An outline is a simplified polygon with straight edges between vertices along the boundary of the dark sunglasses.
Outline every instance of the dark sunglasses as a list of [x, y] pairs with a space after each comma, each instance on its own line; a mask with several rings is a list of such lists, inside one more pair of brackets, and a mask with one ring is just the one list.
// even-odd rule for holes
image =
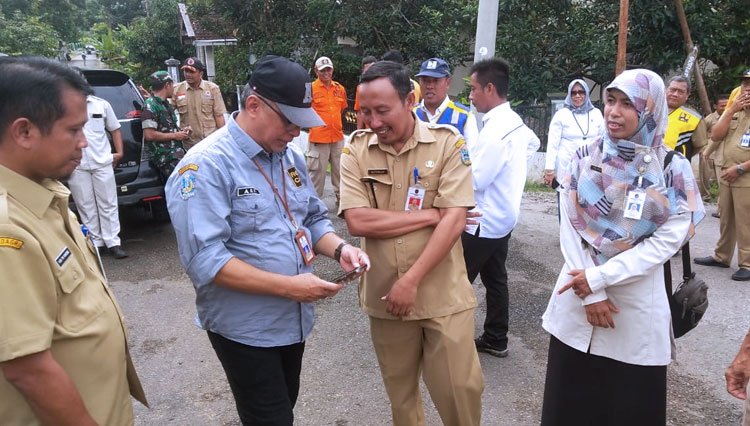
[[587, 93], [583, 90], [574, 90], [572, 91], [571, 92], [571, 96], [582, 95], [580, 96], [585, 96], [586, 94]]

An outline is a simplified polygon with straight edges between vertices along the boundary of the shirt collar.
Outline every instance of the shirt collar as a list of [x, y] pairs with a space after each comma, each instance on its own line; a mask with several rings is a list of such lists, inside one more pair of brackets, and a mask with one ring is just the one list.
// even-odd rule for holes
[[[230, 116], [227, 125], [228, 131], [234, 141], [238, 144], [240, 149], [251, 159], [263, 152], [264, 152], [263, 148], [238, 125], [235, 118], [240, 111], [235, 111]], [[288, 147], [285, 147], [279, 155], [284, 156]]]
[[[440, 116], [442, 113], [447, 107], [450, 101], [449, 97], [446, 95], [445, 99], [443, 101], [436, 109], [436, 110], [435, 114], [431, 114], [431, 115], [436, 116]], [[427, 108], [424, 103], [424, 99], [420, 102], [420, 107], [425, 113], [429, 114], [429, 110]]]
[[70, 193], [68, 189], [58, 181], [50, 179], [45, 179], [41, 185], [5, 167], [0, 165], [0, 181], [11, 197], [17, 200], [39, 218], [41, 218], [49, 207], [55, 197], [68, 199]]
[[207, 90], [205, 86], [205, 84], [206, 80], [202, 80], [201, 78], [201, 82], [198, 87], [198, 88], [193, 89], [191, 85], [186, 82], [186, 90], [201, 90], [199, 91]]
[[489, 119], [498, 117], [509, 110], [510, 110], [510, 105], [508, 101], [506, 101], [501, 104], [496, 106], [487, 112], [482, 118], [483, 123], [486, 123]]
[[378, 145], [383, 150], [395, 155], [399, 155], [417, 146], [417, 143], [432, 143], [437, 141], [432, 133], [429, 129], [429, 124], [420, 120], [412, 110], [412, 115], [415, 121], [415, 127], [412, 136], [407, 141], [401, 151], [397, 153], [390, 145], [379, 144], [377, 137], [370, 140], [368, 146]]

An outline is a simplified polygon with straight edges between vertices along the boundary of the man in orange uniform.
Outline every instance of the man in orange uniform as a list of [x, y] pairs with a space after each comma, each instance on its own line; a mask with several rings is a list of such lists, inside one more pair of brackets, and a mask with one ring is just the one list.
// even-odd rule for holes
[[308, 151], [306, 155], [308, 172], [319, 197], [322, 197], [324, 188], [326, 169], [329, 161], [331, 165], [331, 179], [338, 205], [340, 180], [340, 159], [343, 146], [342, 111], [348, 106], [345, 88], [339, 83], [332, 80], [333, 72], [333, 65], [329, 57], [322, 56], [315, 61], [315, 72], [318, 78], [312, 83], [312, 107], [325, 123], [325, 126], [310, 129]]

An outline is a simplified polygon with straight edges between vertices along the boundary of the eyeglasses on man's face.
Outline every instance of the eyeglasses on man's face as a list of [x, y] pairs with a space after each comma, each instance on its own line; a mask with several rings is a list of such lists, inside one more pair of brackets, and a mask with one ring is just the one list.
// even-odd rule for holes
[[286, 130], [291, 131], [299, 127], [295, 124], [290, 121], [285, 115], [275, 108], [266, 100], [262, 97], [256, 94], [256, 97], [262, 101], [266, 106], [277, 114], [281, 120]]

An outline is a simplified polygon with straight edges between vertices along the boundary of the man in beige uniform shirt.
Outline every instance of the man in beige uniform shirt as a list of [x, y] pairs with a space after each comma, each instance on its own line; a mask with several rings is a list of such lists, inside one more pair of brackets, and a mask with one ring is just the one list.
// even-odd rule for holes
[[86, 142], [82, 129], [87, 120], [86, 95], [93, 92], [81, 75], [56, 61], [30, 57], [2, 57], [0, 63], [0, 161], [0, 335], [0, 423], [10, 425], [132, 425], [134, 421], [130, 394], [145, 404], [145, 397], [128, 352], [122, 314], [106, 282], [94, 246], [68, 208], [69, 192], [57, 179], [68, 177], [80, 162]]
[[[729, 97], [728, 93], [717, 96], [714, 106], [714, 112], [704, 118], [707, 136], [709, 143], [705, 150], [701, 154], [702, 158], [706, 163], [714, 166], [710, 173], [711, 178], [718, 180], [721, 174], [721, 165], [722, 163], [721, 150], [717, 150], [719, 143], [712, 140], [712, 130], [726, 109]], [[712, 213], [712, 217], [720, 218], [720, 208], [717, 204], [717, 212]]]
[[453, 127], [421, 122], [413, 113], [414, 98], [407, 71], [401, 64], [383, 60], [371, 66], [361, 77], [360, 102], [363, 119], [370, 129], [355, 132], [341, 154], [341, 212], [345, 216], [350, 234], [363, 237], [362, 247], [371, 255], [373, 269], [362, 278], [359, 291], [360, 304], [370, 318], [371, 336], [392, 408], [393, 422], [396, 426], [425, 424], [419, 385], [420, 370], [444, 425], [479, 425], [484, 381], [473, 339], [476, 298], [467, 277], [461, 245], [458, 241], [466, 223], [466, 210], [474, 206], [470, 161], [465, 141]]
[[738, 281], [750, 281], [750, 172], [750, 110], [750, 68], [742, 74], [741, 91], [736, 100], [730, 105], [712, 130], [712, 140], [720, 143], [717, 149], [721, 150], [722, 168], [719, 183], [719, 199], [721, 211], [720, 224], [720, 236], [713, 255], [694, 259], [695, 263], [708, 266], [729, 267], [733, 257], [736, 245], [738, 250], [738, 270], [732, 275], [732, 279]]
[[183, 141], [183, 147], [187, 150], [218, 129], [225, 125], [224, 115], [226, 110], [219, 86], [212, 82], [203, 79], [205, 68], [202, 62], [197, 58], [192, 57], [186, 59], [182, 67], [185, 80], [175, 85], [173, 101], [179, 114], [181, 128], [190, 128], [189, 138]]

